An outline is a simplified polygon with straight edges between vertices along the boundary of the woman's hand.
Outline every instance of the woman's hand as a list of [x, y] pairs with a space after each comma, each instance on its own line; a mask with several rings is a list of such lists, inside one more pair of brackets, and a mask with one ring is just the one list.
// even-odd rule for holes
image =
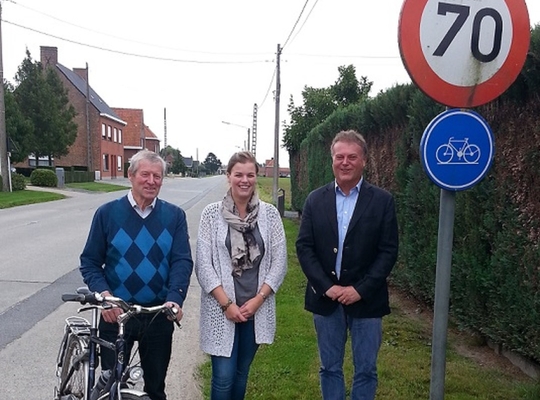
[[233, 303], [226, 309], [225, 314], [226, 318], [231, 321], [236, 323], [245, 322], [247, 321], [247, 319], [241, 311], [239, 307], [234, 303]]
[[239, 309], [242, 314], [246, 319], [246, 320], [253, 316], [264, 302], [264, 300], [261, 296], [257, 295], [256, 296], [250, 299], [242, 305]]

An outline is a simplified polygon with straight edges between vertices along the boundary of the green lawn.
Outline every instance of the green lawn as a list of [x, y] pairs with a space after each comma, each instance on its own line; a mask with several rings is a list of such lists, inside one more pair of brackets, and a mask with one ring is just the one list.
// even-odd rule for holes
[[[257, 177], [259, 197], [263, 200], [273, 204], [272, 196], [273, 188], [273, 177]], [[285, 193], [285, 201], [284, 205], [286, 210], [292, 210], [291, 205], [291, 183], [290, 178], [278, 178], [278, 189], [283, 189]]]
[[[66, 195], [52, 191], [33, 190], [30, 185], [26, 190], [7, 192], [0, 192], [0, 209], [24, 205], [64, 199]], [[129, 189], [129, 187], [119, 185], [97, 182], [88, 182], [86, 183], [76, 183], [66, 184], [66, 189], [73, 189], [100, 192], [109, 192]]]
[[[252, 365], [246, 399], [303, 399], [307, 400], [320, 399], [318, 371], [319, 365], [316, 341], [311, 314], [303, 309], [305, 278], [297, 261], [294, 244], [298, 231], [298, 220], [284, 219], [288, 250], [288, 272], [284, 282], [277, 295], [277, 329], [275, 343], [269, 346], [261, 346]], [[402, 308], [401, 303], [391, 300], [392, 314], [383, 320], [384, 335], [378, 363], [379, 377], [378, 400], [405, 400], [428, 399], [430, 390], [431, 338], [431, 325], [428, 319], [417, 315], [413, 317]], [[540, 387], [538, 383], [522, 374], [487, 366], [460, 355], [454, 348], [464, 340], [455, 335], [449, 334], [446, 364], [445, 400], [464, 400], [483, 399], [487, 400], [540, 399]], [[209, 398], [211, 369], [208, 361], [200, 368], [205, 398]], [[345, 373], [348, 387], [352, 378], [352, 364], [350, 349], [346, 350]], [[265, 188], [258, 187], [262, 200], [268, 200]], [[264, 180], [259, 179], [259, 185], [267, 186]]]
[[84, 182], [82, 183], [72, 183], [64, 185], [68, 188], [84, 190], [90, 191], [103, 192], [111, 192], [129, 189], [131, 187], [126, 186], [111, 184], [99, 182]]
[[58, 200], [65, 198], [65, 196], [61, 194], [57, 193], [40, 191], [24, 190], [19, 191], [11, 192], [0, 192], [0, 209], [24, 205], [51, 201]]

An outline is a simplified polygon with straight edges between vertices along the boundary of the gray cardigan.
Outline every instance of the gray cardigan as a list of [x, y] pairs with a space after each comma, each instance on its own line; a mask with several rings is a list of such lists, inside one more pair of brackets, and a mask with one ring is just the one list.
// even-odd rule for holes
[[[235, 329], [235, 322], [227, 320], [218, 303], [210, 293], [217, 287], [221, 285], [230, 299], [236, 301], [232, 273], [231, 259], [225, 242], [228, 231], [228, 226], [221, 214], [221, 201], [207, 205], [202, 213], [199, 226], [196, 250], [195, 272], [201, 287], [200, 346], [203, 352], [212, 355], [229, 357], [232, 351]], [[258, 226], [265, 245], [265, 253], [260, 263], [258, 289], [265, 283], [270, 286], [275, 294], [283, 281], [287, 267], [287, 255], [286, 240], [281, 218], [277, 210], [273, 205], [260, 201], [259, 205]], [[275, 298], [272, 293], [264, 302], [254, 316], [255, 324], [255, 339], [258, 344], [269, 344], [273, 342], [276, 327], [275, 304]]]

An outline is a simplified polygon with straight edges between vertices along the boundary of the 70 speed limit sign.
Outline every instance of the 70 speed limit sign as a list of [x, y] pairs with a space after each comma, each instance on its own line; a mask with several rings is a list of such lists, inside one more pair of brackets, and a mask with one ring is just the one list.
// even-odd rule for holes
[[440, 103], [452, 107], [470, 108], [484, 104], [498, 97], [513, 83], [523, 67], [529, 46], [530, 34], [529, 18], [525, 0], [405, 0], [401, 12], [399, 28], [399, 43], [402, 60], [412, 80], [424, 93]]

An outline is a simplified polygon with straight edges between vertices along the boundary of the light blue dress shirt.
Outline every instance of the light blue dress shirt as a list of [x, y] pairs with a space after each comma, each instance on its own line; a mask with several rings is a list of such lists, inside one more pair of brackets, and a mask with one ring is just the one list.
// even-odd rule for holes
[[363, 176], [356, 186], [351, 189], [348, 195], [345, 195], [336, 182], [335, 185], [337, 218], [338, 226], [338, 248], [335, 269], [338, 279], [340, 278], [343, 247], [344, 241], [356, 204], [361, 186], [363, 181]]

